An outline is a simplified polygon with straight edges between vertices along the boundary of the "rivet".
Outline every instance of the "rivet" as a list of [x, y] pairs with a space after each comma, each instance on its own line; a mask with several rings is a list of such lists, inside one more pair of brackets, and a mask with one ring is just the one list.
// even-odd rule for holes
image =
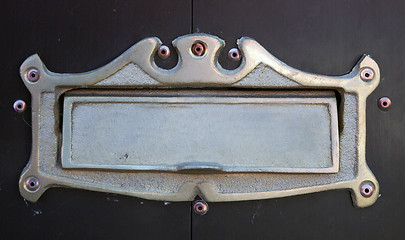
[[22, 100], [18, 100], [14, 102], [13, 107], [16, 112], [21, 113], [25, 111], [26, 107], [26, 103]]
[[165, 46], [167, 45], [163, 45], [159, 48], [158, 52], [158, 56], [163, 59], [167, 59], [170, 55], [170, 51], [169, 47]]
[[390, 98], [386, 97], [381, 97], [378, 101], [378, 107], [382, 110], [386, 111], [387, 110], [391, 107], [392, 102], [391, 102]]
[[192, 53], [196, 56], [203, 56], [205, 52], [205, 45], [202, 43], [201, 43], [198, 42], [193, 44], [191, 49]]
[[239, 49], [235, 48], [233, 48], [229, 50], [228, 54], [228, 58], [233, 61], [239, 61], [241, 57], [241, 55]]
[[33, 82], [33, 83], [38, 81], [40, 77], [40, 74], [38, 70], [34, 68], [33, 68], [29, 70], [28, 71], [26, 75], [27, 80], [31, 82]]
[[367, 182], [365, 183], [363, 183], [360, 188], [360, 192], [363, 197], [368, 198], [372, 196], [374, 191], [374, 185], [370, 184], [372, 183]]
[[206, 202], [199, 200], [201, 201], [196, 201], [194, 204], [193, 208], [195, 213], [199, 215], [203, 215], [207, 213], [208, 211], [208, 204]]
[[30, 191], [36, 191], [39, 187], [40, 184], [38, 179], [34, 177], [28, 177], [24, 184], [26, 189]]
[[374, 77], [374, 71], [370, 68], [365, 68], [361, 70], [360, 76], [363, 81], [367, 82], [371, 81]]

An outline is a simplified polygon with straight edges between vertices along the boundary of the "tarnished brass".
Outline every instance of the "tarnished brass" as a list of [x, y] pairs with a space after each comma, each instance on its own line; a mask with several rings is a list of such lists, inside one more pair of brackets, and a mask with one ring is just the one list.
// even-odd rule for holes
[[[240, 67], [233, 70], [223, 69], [218, 62], [218, 51], [225, 45], [222, 40], [214, 36], [203, 34], [193, 34], [177, 38], [173, 43], [178, 52], [179, 60], [177, 66], [170, 70], [160, 69], [152, 59], [162, 43], [156, 38], [144, 39], [109, 64], [94, 71], [80, 74], [58, 74], [49, 71], [36, 54], [30, 57], [22, 64], [20, 71], [24, 83], [32, 94], [32, 118], [33, 140], [31, 158], [20, 179], [20, 192], [28, 201], [37, 201], [48, 187], [63, 186], [130, 195], [149, 199], [169, 201], [192, 201], [197, 194], [206, 201], [235, 201], [281, 197], [335, 189], [350, 189], [356, 206], [365, 207], [375, 203], [380, 186], [365, 162], [365, 114], [366, 97], [379, 85], [380, 73], [377, 64], [368, 56], [364, 56], [349, 74], [333, 77], [310, 74], [291, 68], [271, 55], [255, 41], [249, 38], [241, 38], [237, 43], [242, 55]], [[26, 186], [28, 179], [36, 179], [35, 190]], [[33, 68], [36, 72], [35, 82], [29, 73]]]

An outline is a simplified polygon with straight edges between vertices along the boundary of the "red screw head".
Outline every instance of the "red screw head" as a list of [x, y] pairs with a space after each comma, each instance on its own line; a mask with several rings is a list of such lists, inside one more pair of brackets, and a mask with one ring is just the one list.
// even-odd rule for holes
[[391, 101], [388, 97], [381, 97], [378, 101], [378, 107], [382, 110], [386, 111], [387, 110], [391, 107], [392, 102]]
[[229, 50], [228, 54], [228, 58], [233, 61], [239, 61], [241, 57], [241, 55], [239, 49], [235, 48], [233, 48]]
[[361, 70], [360, 76], [363, 81], [367, 82], [371, 81], [374, 77], [374, 71], [370, 68], [363, 68], [365, 69]]
[[374, 191], [374, 187], [371, 183], [365, 182], [367, 183], [363, 183], [360, 188], [360, 192], [363, 197], [368, 198], [372, 196]]
[[194, 204], [193, 208], [195, 213], [199, 215], [203, 215], [207, 213], [208, 209], [208, 204], [206, 202], [202, 201], [196, 201]]
[[16, 112], [21, 113], [25, 111], [26, 107], [26, 103], [22, 100], [18, 100], [14, 102], [13, 107]]
[[40, 77], [40, 74], [38, 70], [34, 68], [27, 71], [29, 72], [26, 73], [26, 77], [28, 81], [33, 82], [33, 83], [38, 81]]
[[158, 56], [163, 59], [167, 59], [170, 55], [170, 50], [167, 46], [163, 45], [159, 48], [158, 52]]
[[31, 177], [27, 178], [27, 179], [24, 184], [25, 188], [30, 191], [36, 191], [39, 187], [40, 184], [38, 179], [34, 177]]
[[191, 49], [192, 53], [196, 56], [203, 56], [206, 50], [205, 47], [205, 45], [201, 43], [199, 43], [198, 42], [193, 44]]

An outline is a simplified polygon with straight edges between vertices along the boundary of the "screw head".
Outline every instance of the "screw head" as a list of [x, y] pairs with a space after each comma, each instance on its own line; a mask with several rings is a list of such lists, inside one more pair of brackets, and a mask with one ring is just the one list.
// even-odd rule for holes
[[367, 82], [371, 81], [374, 77], [374, 71], [370, 68], [365, 68], [361, 70], [360, 75], [361, 79], [366, 82]]
[[233, 48], [229, 50], [228, 54], [228, 58], [233, 61], [239, 61], [241, 59], [241, 55], [239, 49], [235, 48]]
[[207, 213], [208, 211], [208, 204], [206, 202], [202, 201], [196, 201], [194, 204], [193, 208], [195, 213], [199, 215], [203, 215]]
[[205, 51], [206, 51], [205, 46], [203, 43], [197, 42], [198, 43], [194, 43], [191, 48], [192, 53], [196, 56], [200, 56], [199, 57], [204, 55]]
[[386, 97], [381, 97], [378, 101], [378, 107], [382, 110], [386, 111], [387, 110], [391, 107], [392, 102], [391, 102], [390, 98]]
[[170, 55], [170, 51], [169, 47], [165, 46], [167, 45], [163, 45], [159, 48], [158, 52], [158, 56], [163, 59], [167, 59]]
[[27, 71], [29, 72], [26, 73], [26, 77], [28, 81], [33, 82], [33, 83], [38, 81], [40, 77], [40, 74], [38, 70], [34, 68], [31, 69]]
[[367, 183], [363, 183], [360, 188], [360, 192], [363, 197], [368, 198], [372, 196], [374, 191], [374, 186], [372, 183], [368, 182], [365, 182]]
[[28, 177], [25, 182], [24, 185], [27, 190], [32, 191], [32, 192], [37, 190], [39, 187], [40, 183], [38, 179], [34, 177]]
[[25, 111], [26, 107], [26, 103], [22, 100], [18, 100], [14, 102], [13, 107], [16, 112], [21, 113]]

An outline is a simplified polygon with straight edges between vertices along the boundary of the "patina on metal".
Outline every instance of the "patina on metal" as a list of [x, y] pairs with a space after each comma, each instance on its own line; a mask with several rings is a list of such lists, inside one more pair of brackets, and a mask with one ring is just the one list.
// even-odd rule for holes
[[[281, 197], [337, 189], [351, 189], [354, 204], [359, 207], [370, 206], [378, 199], [379, 184], [365, 162], [365, 140], [366, 130], [365, 121], [366, 97], [379, 85], [380, 75], [378, 65], [368, 55], [364, 55], [349, 74], [332, 77], [306, 73], [290, 67], [270, 54], [254, 40], [246, 37], [239, 39], [237, 43], [242, 55], [241, 64], [234, 70], [224, 70], [218, 62], [218, 53], [225, 43], [214, 35], [194, 34], [177, 38], [172, 42], [179, 55], [178, 66], [168, 70], [158, 67], [152, 59], [162, 44], [158, 38], [145, 38], [109, 64], [94, 71], [80, 74], [57, 74], [48, 70], [37, 55], [30, 56], [22, 65], [20, 71], [22, 79], [32, 95], [32, 118], [33, 140], [31, 158], [20, 179], [20, 191], [23, 197], [30, 201], [37, 201], [48, 187], [62, 186], [117, 193], [157, 200], [172, 201], [192, 201], [197, 195], [206, 201], [237, 201]], [[195, 113], [199, 112], [204, 104], [224, 108], [217, 117], [243, 113], [248, 108], [240, 108], [238, 102], [267, 106], [266, 110], [255, 112], [264, 113], [283, 102], [292, 110], [294, 106], [315, 106], [318, 100], [330, 114], [319, 115], [319, 120], [329, 124], [330, 140], [326, 141], [330, 151], [337, 150], [335, 155], [327, 154], [322, 156], [331, 156], [331, 165], [317, 165], [314, 171], [294, 171], [300, 167], [307, 168], [313, 163], [304, 161], [304, 165], [283, 166], [278, 170], [276, 165], [267, 165], [266, 171], [255, 171], [251, 166], [254, 160], [233, 162], [243, 169], [233, 171], [229, 164], [225, 166], [208, 164], [208, 160], [195, 165], [174, 163], [178, 168], [170, 168], [173, 164], [158, 163], [166, 169], [138, 169], [132, 167], [119, 168], [115, 157], [111, 169], [106, 167], [108, 158], [103, 159], [94, 170], [78, 166], [69, 166], [69, 154], [80, 154], [66, 149], [66, 144], [79, 143], [69, 138], [69, 124], [75, 124], [82, 129], [86, 118], [91, 116], [97, 108], [109, 109], [107, 118], [114, 126], [114, 119], [124, 120], [129, 118], [112, 117], [117, 109], [119, 114], [125, 114], [126, 109], [140, 112], [144, 115], [154, 110], [145, 110], [161, 106], [173, 100], [179, 104], [170, 108], [190, 106], [198, 102]], [[287, 96], [276, 98], [263, 97], [259, 92], [272, 92], [276, 90], [286, 90], [304, 95], [313, 90], [332, 91], [339, 97], [325, 102], [328, 97], [322, 96], [311, 98]], [[252, 96], [244, 97], [242, 93], [228, 97], [213, 95], [200, 97], [192, 92], [187, 95], [179, 95], [175, 92], [188, 89], [212, 91], [249, 91]], [[41, 183], [35, 191], [30, 191], [26, 185], [26, 179], [33, 177]], [[70, 135], [79, 139], [92, 139], [94, 131], [82, 131]], [[32, 69], [37, 70], [38, 79], [34, 81], [26, 74]], [[333, 129], [333, 113], [337, 111], [337, 138]], [[154, 155], [160, 149], [157, 141], [154, 146], [144, 145], [148, 150], [155, 149]], [[364, 183], [370, 184], [371, 195], [363, 196], [367, 189], [362, 187]], [[81, 157], [79, 164], [94, 161], [91, 157]], [[136, 96], [135, 92], [147, 93], [150, 100], [146, 105], [145, 96]], [[241, 109], [232, 113], [226, 106], [234, 106]], [[258, 126], [264, 122], [256, 117], [251, 119], [253, 126], [259, 119]], [[267, 155], [272, 158], [278, 158], [278, 163], [283, 162], [283, 156]], [[155, 93], [159, 91], [167, 91], [169, 95], [163, 96]], [[131, 166], [138, 166], [136, 160], [129, 159]], [[236, 123], [231, 121], [227, 124], [221, 120], [223, 127]], [[296, 123], [306, 122], [299, 118], [299, 109]], [[114, 96], [116, 90], [127, 92]], [[321, 168], [329, 168], [333, 170], [320, 172]], [[185, 145], [170, 143], [179, 148]], [[100, 124], [99, 119], [94, 119], [94, 124]], [[155, 118], [155, 127], [161, 127]], [[224, 157], [220, 162], [225, 163], [228, 158]], [[105, 96], [95, 96], [101, 91]], [[314, 149], [326, 149], [316, 145]], [[163, 117], [159, 123], [166, 123]], [[91, 111], [86, 117], [86, 109]]]

